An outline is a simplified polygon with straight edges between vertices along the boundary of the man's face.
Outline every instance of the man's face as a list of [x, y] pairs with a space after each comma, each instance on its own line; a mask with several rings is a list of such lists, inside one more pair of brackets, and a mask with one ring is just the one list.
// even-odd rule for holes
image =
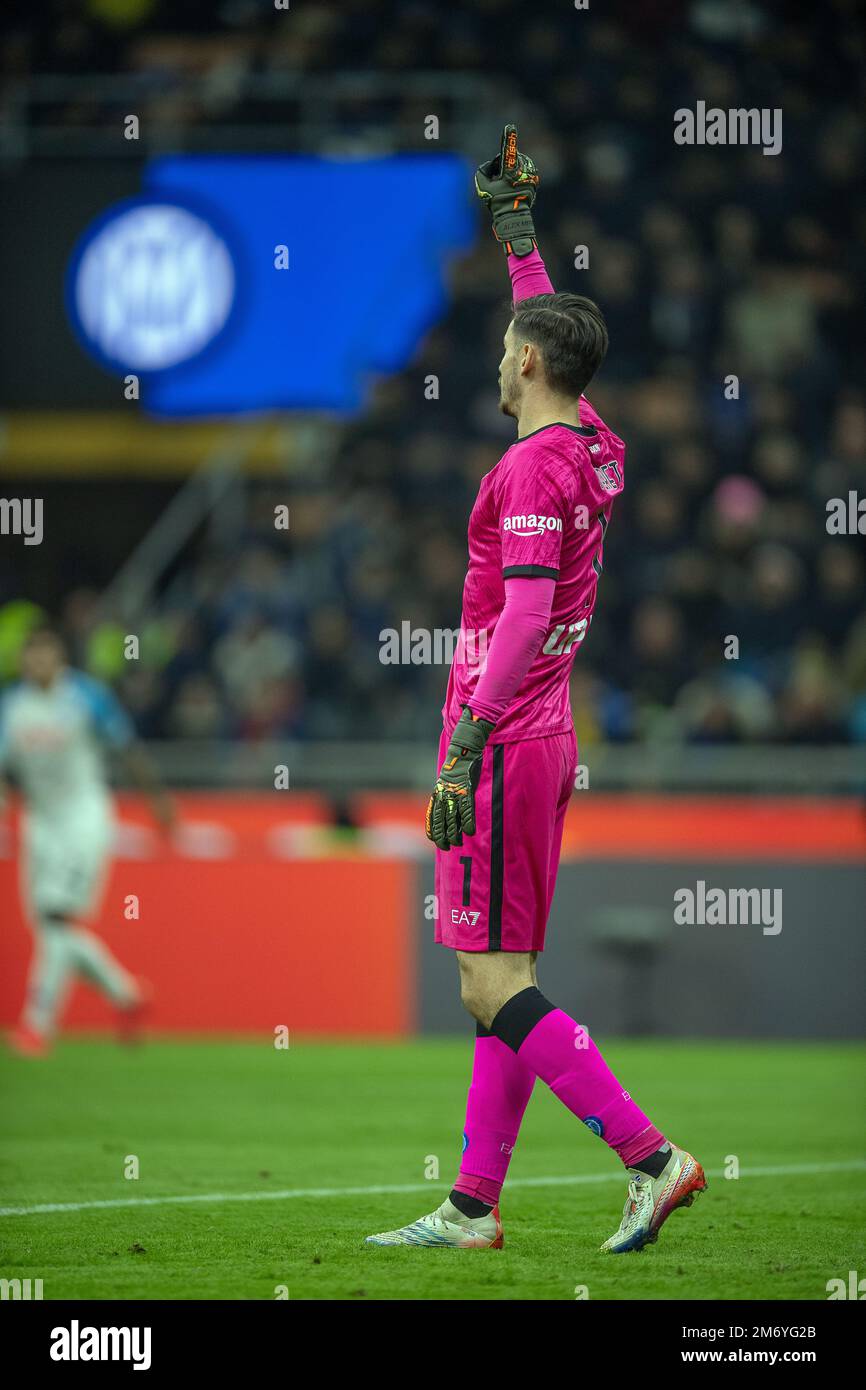
[[504, 353], [499, 366], [500, 411], [505, 414], [517, 418], [519, 413], [519, 407], [521, 392], [521, 380], [518, 356], [516, 350], [513, 322], [510, 323], [503, 340]]
[[41, 636], [27, 642], [22, 650], [20, 662], [22, 676], [27, 681], [31, 681], [45, 688], [51, 685], [63, 666], [63, 650], [59, 641], [52, 636]]

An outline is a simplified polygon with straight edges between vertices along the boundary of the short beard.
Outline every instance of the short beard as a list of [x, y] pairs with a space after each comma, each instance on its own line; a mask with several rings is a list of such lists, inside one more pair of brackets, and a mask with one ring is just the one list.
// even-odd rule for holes
[[516, 373], [506, 384], [505, 380], [500, 382], [500, 394], [499, 409], [501, 413], [514, 419], [519, 419], [518, 403], [516, 397]]

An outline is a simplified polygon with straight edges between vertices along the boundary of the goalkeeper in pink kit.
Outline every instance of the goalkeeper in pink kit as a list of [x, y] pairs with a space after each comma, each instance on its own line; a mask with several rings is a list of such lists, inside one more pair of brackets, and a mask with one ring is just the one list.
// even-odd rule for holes
[[500, 154], [476, 173], [476, 188], [491, 212], [495, 236], [505, 250], [514, 296], [499, 374], [502, 411], [517, 421], [518, 438], [483, 480], [468, 523], [469, 566], [464, 586], [461, 637], [448, 681], [437, 781], [427, 811], [427, 834], [436, 847], [437, 940], [457, 953], [463, 1003], [476, 1020], [477, 1034], [460, 1169], [449, 1196], [436, 1211], [401, 1228], [366, 1238], [370, 1244], [500, 1248], [504, 1240], [498, 1204], [522, 1118], [537, 1078], [621, 1159], [627, 1171], [628, 1195], [619, 1229], [600, 1248], [622, 1254], [654, 1242], [665, 1219], [707, 1186], [703, 1170], [694, 1157], [665, 1138], [610, 1070], [584, 1029], [546, 998], [537, 985], [536, 971], [555, 885], [565, 814], [574, 784], [577, 750], [569, 699], [569, 678], [575, 657], [589, 632], [602, 569], [604, 536], [624, 480], [624, 446], [582, 395], [604, 358], [609, 340], [602, 315], [592, 300], [553, 290], [536, 244], [531, 211], [539, 179], [532, 161], [518, 151], [515, 126], [505, 126]]

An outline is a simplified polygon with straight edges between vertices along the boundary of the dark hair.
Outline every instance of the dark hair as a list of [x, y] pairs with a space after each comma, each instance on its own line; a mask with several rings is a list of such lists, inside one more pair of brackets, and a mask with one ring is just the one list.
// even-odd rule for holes
[[513, 305], [514, 331], [520, 339], [531, 343], [540, 349], [543, 359], [545, 376], [550, 389], [558, 394], [579, 398], [602, 363], [608, 350], [608, 333], [601, 311], [593, 301], [585, 297], [567, 292], [535, 295]]

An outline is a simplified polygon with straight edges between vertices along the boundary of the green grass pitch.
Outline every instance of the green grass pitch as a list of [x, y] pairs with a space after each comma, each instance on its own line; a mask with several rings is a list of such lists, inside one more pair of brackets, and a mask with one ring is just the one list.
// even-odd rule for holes
[[[390, 1044], [327, 1044], [297, 1040], [284, 1052], [263, 1041], [153, 1041], [131, 1052], [104, 1041], [66, 1040], [46, 1062], [2, 1058], [0, 1278], [42, 1278], [44, 1298], [275, 1299], [392, 1299], [573, 1300], [583, 1287], [590, 1299], [826, 1299], [827, 1280], [866, 1271], [863, 1050], [857, 1046], [602, 1040], [611, 1066], [660, 1127], [702, 1159], [711, 1185], [690, 1210], [674, 1213], [655, 1246], [638, 1255], [603, 1257], [597, 1247], [617, 1226], [626, 1192], [619, 1161], [539, 1084], [527, 1112], [502, 1205], [506, 1242], [501, 1252], [363, 1248], [363, 1235], [407, 1222], [434, 1208], [448, 1191], [458, 1162], [471, 1044], [466, 1038]], [[9, 1209], [72, 1203], [70, 1209], [21, 1215]], [[721, 1176], [732, 1154], [740, 1161], [739, 1179]], [[128, 1155], [138, 1158], [139, 1178], [124, 1178]], [[362, 1191], [391, 1185], [407, 1191]]]

